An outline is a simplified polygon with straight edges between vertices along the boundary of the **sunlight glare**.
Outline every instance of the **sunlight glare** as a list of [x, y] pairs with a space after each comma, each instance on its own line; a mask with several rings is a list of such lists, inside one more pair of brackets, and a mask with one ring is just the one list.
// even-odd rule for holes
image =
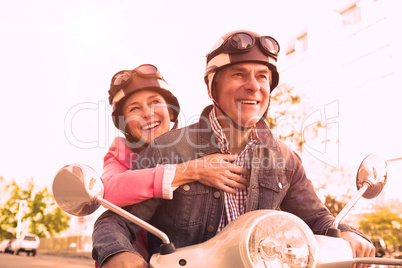
[[77, 41], [79, 41], [83, 48], [93, 48], [105, 42], [107, 38], [106, 37], [108, 29], [107, 25], [99, 18], [92, 16], [85, 16], [78, 18], [72, 31], [76, 34]]

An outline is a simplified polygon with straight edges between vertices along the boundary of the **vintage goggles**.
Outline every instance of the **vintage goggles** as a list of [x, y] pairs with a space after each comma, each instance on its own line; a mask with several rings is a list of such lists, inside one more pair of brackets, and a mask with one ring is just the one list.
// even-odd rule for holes
[[210, 53], [207, 58], [207, 63], [212, 59], [218, 55], [222, 53], [239, 53], [246, 52], [252, 49], [254, 45], [259, 44], [262, 51], [269, 56], [274, 57], [276, 60], [280, 49], [279, 44], [273, 37], [267, 36], [256, 37], [244, 32], [239, 32], [241, 33], [236, 33], [230, 36], [224, 41], [220, 47]]
[[128, 71], [127, 70], [121, 71], [117, 73], [112, 77], [111, 86], [114, 90], [117, 90], [123, 88], [130, 83], [133, 74], [136, 74], [141, 77], [148, 78], [154, 78], [162, 80], [164, 80], [164, 79], [161, 74], [158, 70], [156, 66], [149, 64], [143, 64], [132, 70]]
[[112, 77], [109, 93], [109, 101], [111, 105], [115, 105], [118, 102], [125, 96], [133, 92], [142, 88], [160, 88], [168, 91], [168, 86], [161, 74], [155, 66], [150, 64], [144, 64], [139, 66], [132, 70], [124, 70], [117, 73]]

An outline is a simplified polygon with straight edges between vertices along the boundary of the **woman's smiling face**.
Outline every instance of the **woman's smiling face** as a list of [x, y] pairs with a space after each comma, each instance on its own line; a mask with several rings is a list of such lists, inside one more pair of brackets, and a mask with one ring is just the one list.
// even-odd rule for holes
[[169, 131], [172, 114], [164, 98], [157, 92], [150, 90], [143, 90], [133, 94], [127, 98], [123, 105], [123, 115], [131, 135], [145, 143], [148, 144], [155, 138]]

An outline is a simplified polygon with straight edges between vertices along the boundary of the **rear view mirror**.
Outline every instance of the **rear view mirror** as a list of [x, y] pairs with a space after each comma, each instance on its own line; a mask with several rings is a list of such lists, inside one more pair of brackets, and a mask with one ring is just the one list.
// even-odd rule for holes
[[53, 182], [53, 194], [58, 205], [67, 213], [77, 216], [84, 216], [92, 213], [99, 208], [100, 204], [97, 199], [97, 196], [103, 197], [104, 193], [103, 183], [97, 175], [96, 171], [84, 164], [74, 164], [65, 166], [58, 171]]
[[383, 158], [379, 156], [374, 154], [370, 154], [363, 160], [359, 167], [356, 179], [356, 184], [358, 191], [366, 184], [369, 186], [362, 196], [367, 199], [371, 199], [376, 197], [380, 194], [384, 187], [386, 183], [387, 179], [387, 162]]
[[161, 246], [161, 251], [172, 253], [175, 249], [173, 244], [171, 244], [167, 235], [145, 221], [116, 206], [103, 198], [104, 194], [104, 188], [102, 180], [97, 175], [96, 171], [87, 165], [81, 164], [73, 164], [65, 166], [58, 171], [53, 181], [53, 194], [59, 207], [64, 211], [75, 216], [85, 216], [90, 214], [99, 208], [100, 205], [133, 222], [161, 239], [163, 243]]

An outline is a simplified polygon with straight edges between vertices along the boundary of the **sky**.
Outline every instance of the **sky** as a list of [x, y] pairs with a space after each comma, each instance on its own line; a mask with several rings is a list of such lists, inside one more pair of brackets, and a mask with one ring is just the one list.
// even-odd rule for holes
[[[144, 63], [150, 63], [157, 66], [180, 101], [181, 109], [180, 126], [194, 123], [203, 108], [210, 103], [203, 80], [206, 54], [218, 38], [227, 32], [240, 29], [251, 30], [261, 34], [274, 36], [280, 44], [284, 43], [313, 19], [314, 10], [329, 1], [270, 0], [230, 1], [181, 1], [177, 0], [133, 1], [124, 0], [108, 1], [90, 1], [18, 0], [0, 2], [0, 77], [1, 81], [0, 100], [0, 176], [21, 182], [32, 176], [38, 185], [50, 185], [57, 171], [65, 165], [76, 162], [89, 164], [101, 175], [103, 158], [115, 136], [120, 134], [111, 122], [107, 93], [112, 75], [118, 71], [133, 68]], [[391, 157], [400, 157], [394, 153]]]

